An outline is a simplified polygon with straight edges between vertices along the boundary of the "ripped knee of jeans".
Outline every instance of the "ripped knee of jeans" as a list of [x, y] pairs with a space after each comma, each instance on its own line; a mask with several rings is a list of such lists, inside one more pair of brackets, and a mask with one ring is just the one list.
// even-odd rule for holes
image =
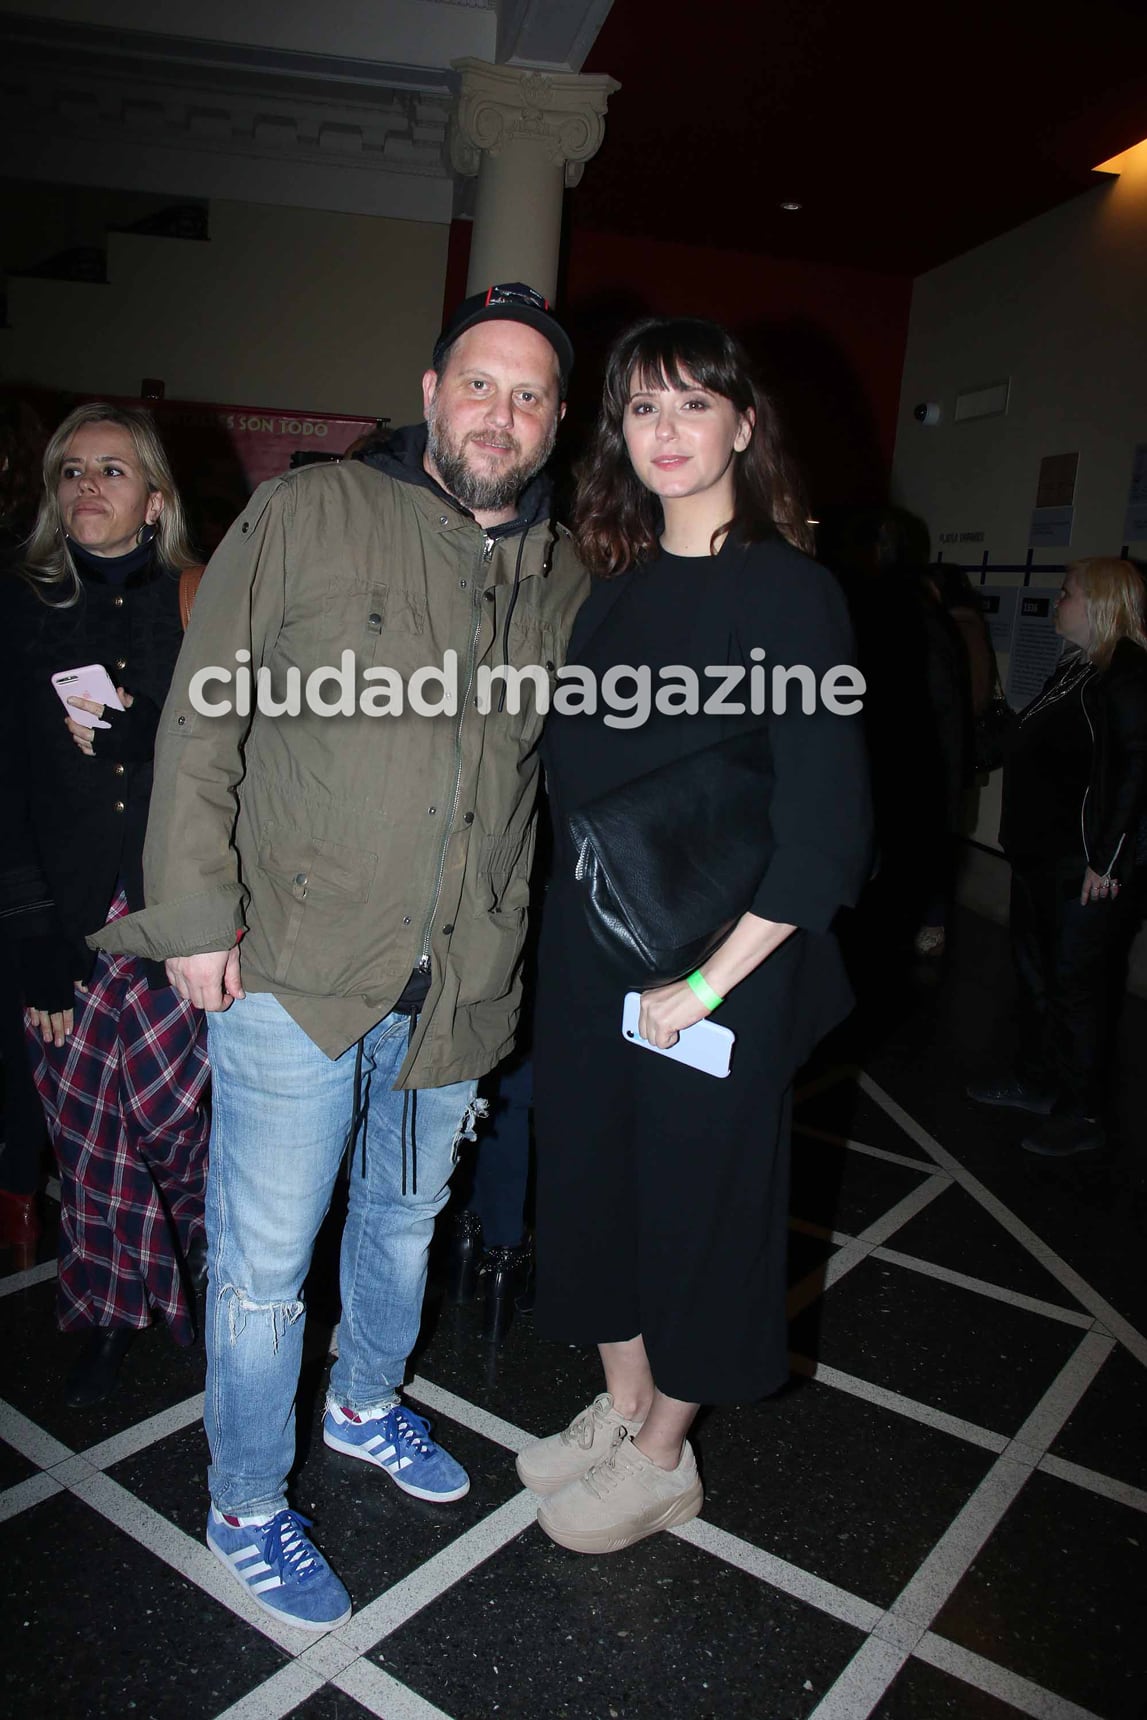
[[462, 1141], [476, 1141], [476, 1123], [487, 1117], [489, 1110], [489, 1100], [475, 1096], [467, 1106], [453, 1138], [452, 1147], [452, 1159], [455, 1164], [459, 1158]]
[[277, 1353], [280, 1341], [287, 1329], [303, 1316], [306, 1307], [301, 1300], [261, 1303], [252, 1299], [246, 1291], [228, 1282], [221, 1288], [220, 1299], [226, 1304], [230, 1344], [234, 1345], [245, 1330], [250, 1318], [259, 1317], [270, 1329], [272, 1353]]

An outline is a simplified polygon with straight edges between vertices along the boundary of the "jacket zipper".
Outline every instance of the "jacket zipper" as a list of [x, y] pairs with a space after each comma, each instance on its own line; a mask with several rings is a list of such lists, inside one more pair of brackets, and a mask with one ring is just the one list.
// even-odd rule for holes
[[[1081, 803], [1080, 816], [1081, 838], [1087, 867], [1093, 870], [1085, 832], [1085, 813], [1090, 790], [1089, 781]], [[1095, 733], [1086, 702], [1086, 686], [1090, 683], [1086, 681], [1080, 690], [1081, 707], [1087, 721], [1091, 738], [1093, 758], [1095, 747]], [[1126, 837], [1125, 831], [1120, 837], [1109, 865], [1102, 876], [1110, 879], [1114, 867], [1117, 862]]]
[[[475, 579], [473, 603], [474, 620], [468, 649], [465, 690], [460, 698], [454, 733], [454, 757], [453, 786], [444, 834], [440, 842], [430, 909], [425, 923], [416, 969], [422, 974], [429, 975], [431, 971], [430, 951], [433, 925], [437, 912], [445, 870], [446, 855], [460, 796], [462, 769], [462, 727], [469, 704], [476, 663], [477, 642], [481, 629], [481, 604], [483, 600], [483, 578]], [[479, 576], [483, 575], [492, 557], [495, 543], [487, 534], [484, 539], [478, 568]]]

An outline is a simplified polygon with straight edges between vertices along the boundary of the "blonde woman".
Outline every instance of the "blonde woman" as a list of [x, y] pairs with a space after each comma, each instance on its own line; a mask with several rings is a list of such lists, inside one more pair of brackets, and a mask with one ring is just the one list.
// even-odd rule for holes
[[1131, 563], [1114, 558], [1088, 558], [1068, 568], [1056, 606], [1056, 629], [1070, 648], [1040, 694], [1019, 716], [1005, 760], [1000, 841], [1012, 865], [1011, 940], [1019, 988], [1019, 1049], [1012, 1071], [967, 1089], [973, 1100], [1038, 1113], [1022, 1144], [1026, 1150], [1050, 1159], [1097, 1153], [1107, 1143], [1103, 1120], [1113, 1016], [1120, 990], [1127, 947], [1142, 911], [1147, 870], [1147, 635], [1143, 578]]
[[[192, 1341], [193, 1319], [185, 1266], [187, 1250], [201, 1237], [207, 1125], [201, 1102], [208, 1074], [200, 1017], [170, 989], [161, 963], [91, 954], [84, 940], [107, 920], [143, 906], [142, 853], [150, 796], [154, 737], [180, 644], [179, 570], [192, 562], [183, 512], [164, 450], [148, 414], [97, 403], [73, 410], [47, 442], [39, 513], [23, 552], [0, 586], [0, 635], [8, 660], [1, 682], [6, 738], [1, 785], [8, 818], [0, 852], [0, 914], [17, 943], [33, 1068], [60, 1172], [59, 1324], [88, 1335], [64, 1387], [68, 1405], [84, 1408], [110, 1395], [134, 1334], [159, 1315], [180, 1344]], [[73, 696], [65, 711], [51, 676], [91, 665], [105, 667], [124, 709]]]

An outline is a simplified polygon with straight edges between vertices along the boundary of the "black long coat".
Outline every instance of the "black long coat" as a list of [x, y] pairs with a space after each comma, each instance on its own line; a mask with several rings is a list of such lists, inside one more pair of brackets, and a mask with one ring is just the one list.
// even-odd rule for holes
[[[13, 569], [0, 576], [0, 799], [7, 810], [0, 842], [0, 927], [18, 942], [25, 1001], [41, 1009], [71, 1008], [74, 982], [88, 978], [95, 962], [83, 939], [104, 924], [119, 881], [133, 911], [143, 904], [142, 854], [152, 782], [152, 755], [159, 716], [182, 640], [177, 574], [158, 564], [150, 551], [130, 555], [131, 570], [123, 586], [107, 582], [96, 558], [77, 553], [83, 592], [74, 607], [51, 606]], [[82, 755], [65, 727], [65, 713], [51, 682], [53, 672], [102, 663], [113, 681], [134, 696], [129, 712], [108, 714], [111, 729], [96, 732], [94, 757]], [[166, 984], [161, 966], [148, 964], [152, 984]]]

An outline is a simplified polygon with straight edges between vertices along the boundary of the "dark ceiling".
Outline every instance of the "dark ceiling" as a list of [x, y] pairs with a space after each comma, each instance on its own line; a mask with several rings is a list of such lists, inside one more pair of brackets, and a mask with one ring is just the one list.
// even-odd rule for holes
[[[714, 0], [686, 7], [675, 0], [616, 0], [583, 70], [610, 73], [624, 86], [611, 100], [604, 144], [570, 203], [574, 225], [915, 276], [1095, 185], [1094, 166], [1147, 137], [1147, 4], [1142, 0], [937, 0]], [[790, 199], [802, 203], [797, 213], [780, 209]]]

